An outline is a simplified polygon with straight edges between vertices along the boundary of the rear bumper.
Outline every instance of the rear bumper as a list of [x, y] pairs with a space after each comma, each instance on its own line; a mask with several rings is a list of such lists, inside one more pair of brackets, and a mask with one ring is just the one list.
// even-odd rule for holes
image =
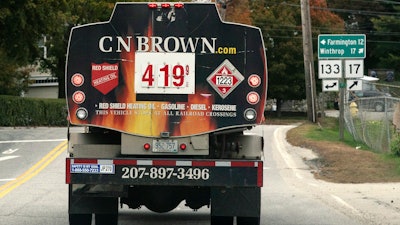
[[185, 159], [140, 159], [126, 158], [104, 159], [82, 158], [66, 158], [66, 184], [102, 184], [125, 185], [151, 185], [174, 186], [234, 187], [263, 187], [263, 161], [259, 160], [220, 160], [208, 159], [204, 160], [200, 159], [193, 160]]

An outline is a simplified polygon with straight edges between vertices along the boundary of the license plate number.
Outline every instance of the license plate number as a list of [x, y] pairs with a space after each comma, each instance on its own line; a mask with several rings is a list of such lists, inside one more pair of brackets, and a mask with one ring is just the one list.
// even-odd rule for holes
[[152, 151], [154, 152], [171, 153], [177, 153], [178, 151], [178, 142], [175, 140], [153, 140], [153, 147]]

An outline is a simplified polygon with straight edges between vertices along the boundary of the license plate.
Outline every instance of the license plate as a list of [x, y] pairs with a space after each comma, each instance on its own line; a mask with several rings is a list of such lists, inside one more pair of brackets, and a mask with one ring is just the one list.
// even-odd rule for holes
[[172, 153], [177, 153], [178, 151], [178, 142], [175, 140], [166, 140], [160, 139], [162, 140], [153, 140], [153, 147], [152, 151], [155, 152]]

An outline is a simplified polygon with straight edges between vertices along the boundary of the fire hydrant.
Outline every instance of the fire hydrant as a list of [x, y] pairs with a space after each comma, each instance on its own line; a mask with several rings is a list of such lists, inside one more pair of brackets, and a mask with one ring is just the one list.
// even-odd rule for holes
[[350, 112], [352, 117], [354, 117], [358, 114], [358, 110], [357, 105], [355, 102], [351, 102], [349, 106], [350, 108]]

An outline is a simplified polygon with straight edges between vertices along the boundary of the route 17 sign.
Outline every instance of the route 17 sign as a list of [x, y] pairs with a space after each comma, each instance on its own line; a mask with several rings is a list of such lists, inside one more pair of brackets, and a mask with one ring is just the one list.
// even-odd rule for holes
[[224, 98], [230, 94], [244, 79], [243, 75], [236, 69], [230, 61], [226, 59], [208, 76], [207, 81], [221, 97]]

